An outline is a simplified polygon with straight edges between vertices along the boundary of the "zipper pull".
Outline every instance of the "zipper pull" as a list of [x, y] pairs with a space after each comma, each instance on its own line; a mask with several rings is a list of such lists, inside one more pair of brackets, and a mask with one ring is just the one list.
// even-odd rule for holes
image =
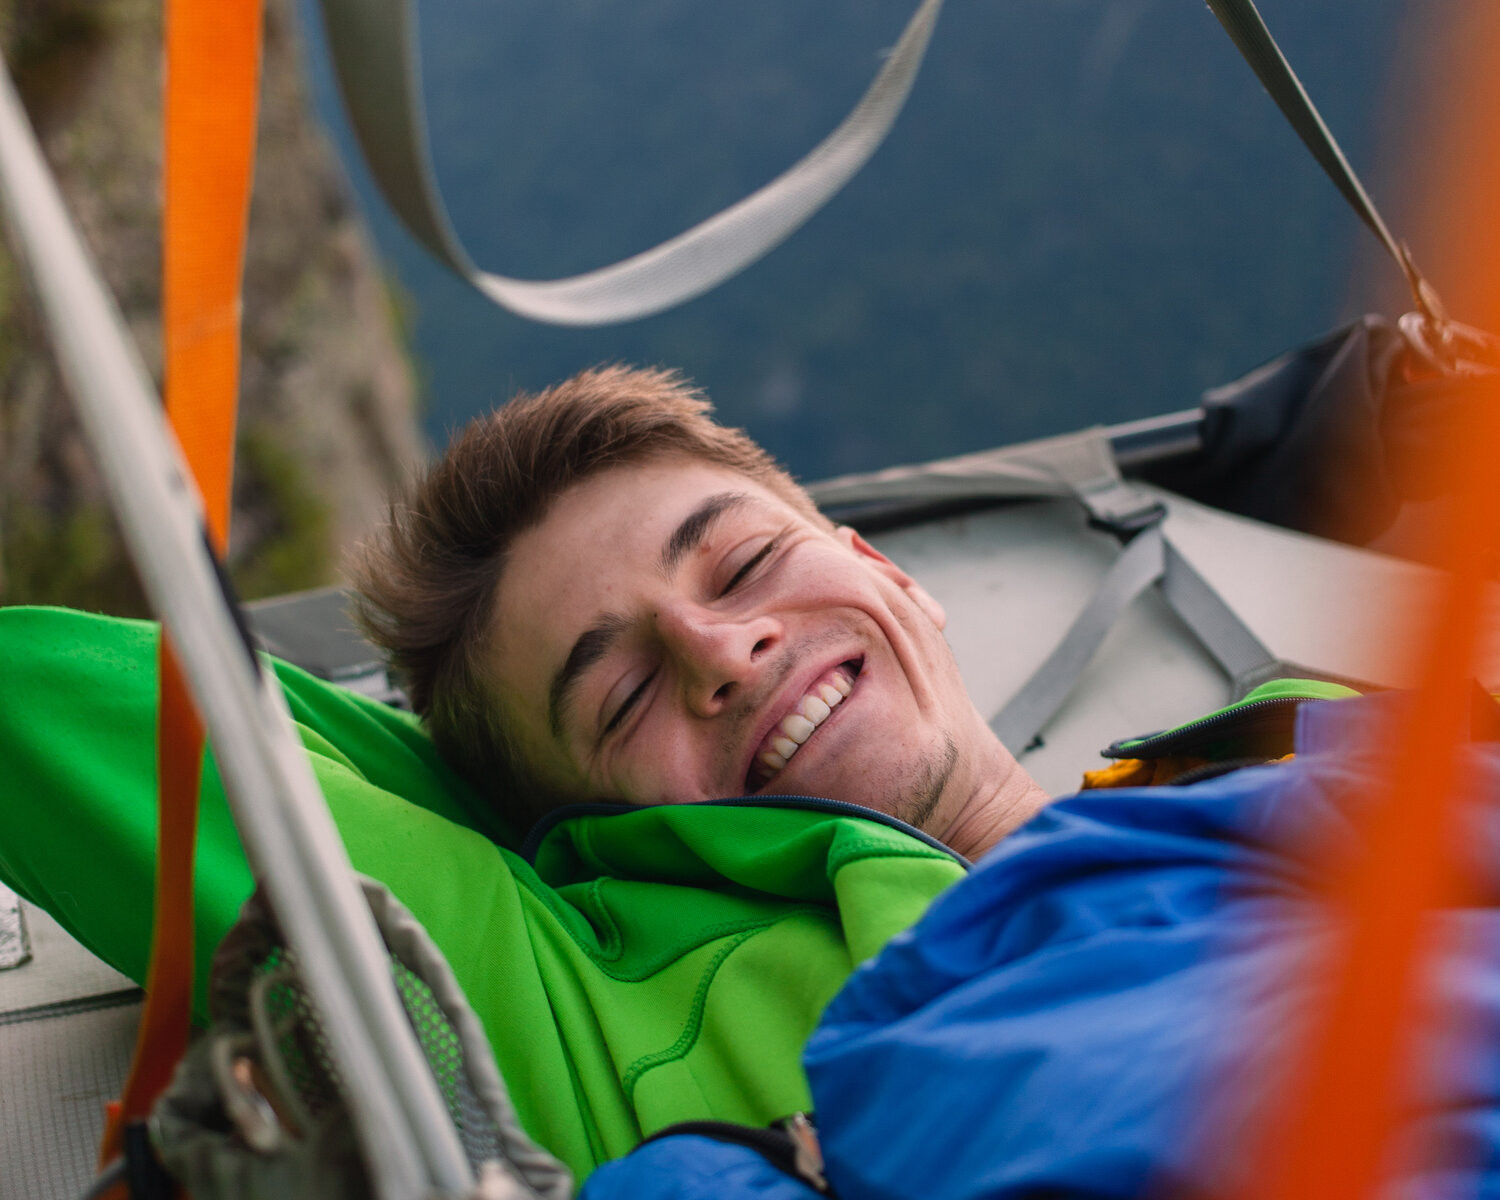
[[820, 1192], [826, 1193], [830, 1190], [824, 1171], [824, 1161], [815, 1126], [806, 1113], [798, 1112], [784, 1119], [780, 1124], [792, 1141], [795, 1155], [795, 1165], [799, 1174]]

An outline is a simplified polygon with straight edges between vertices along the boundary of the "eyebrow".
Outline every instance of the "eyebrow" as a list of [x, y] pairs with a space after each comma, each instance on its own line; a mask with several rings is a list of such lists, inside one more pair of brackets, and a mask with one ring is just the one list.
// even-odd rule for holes
[[738, 492], [722, 492], [708, 497], [678, 525], [666, 541], [658, 563], [658, 570], [666, 578], [673, 576], [684, 558], [699, 547], [717, 520], [727, 512], [750, 503], [751, 498], [747, 494]]
[[[561, 739], [563, 718], [584, 673], [605, 656], [629, 626], [628, 620], [619, 614], [607, 613], [578, 637], [550, 684], [548, 700], [549, 723], [554, 737]], [[670, 580], [687, 556], [700, 546], [718, 519], [728, 512], [751, 502], [751, 496], [738, 492], [722, 492], [708, 497], [681, 521], [667, 538], [657, 563], [657, 570]]]
[[563, 714], [583, 674], [603, 657], [628, 626], [627, 619], [617, 614], [607, 614], [593, 626], [582, 634], [573, 645], [563, 665], [554, 676], [549, 689], [549, 723], [555, 737], [561, 738]]

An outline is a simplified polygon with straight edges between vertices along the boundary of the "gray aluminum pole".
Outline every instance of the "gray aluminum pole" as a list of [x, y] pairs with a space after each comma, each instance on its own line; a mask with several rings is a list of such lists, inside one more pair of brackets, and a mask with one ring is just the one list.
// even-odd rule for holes
[[383, 1199], [417, 1200], [438, 1192], [467, 1194], [473, 1175], [395, 988], [386, 953], [272, 673], [261, 669], [244, 639], [204, 538], [201, 504], [143, 365], [66, 212], [7, 73], [0, 70], [0, 193], [18, 247], [29, 264], [61, 363], [149, 598], [173, 641], [208, 729], [238, 829], [304, 975], [325, 1029], [372, 1175]]

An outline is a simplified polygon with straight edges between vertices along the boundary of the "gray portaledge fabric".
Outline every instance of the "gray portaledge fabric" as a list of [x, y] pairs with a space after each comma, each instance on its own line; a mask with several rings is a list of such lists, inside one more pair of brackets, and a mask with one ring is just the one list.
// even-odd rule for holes
[[989, 723], [1013, 753], [1021, 753], [1056, 714], [1122, 612], [1147, 588], [1159, 583], [1167, 600], [1225, 670], [1239, 695], [1278, 672], [1281, 665], [1163, 532], [1165, 504], [1122, 479], [1105, 430], [1096, 427], [1070, 434], [929, 463], [837, 478], [809, 486], [813, 500], [824, 508], [890, 503], [925, 504], [941, 500], [1073, 496], [1100, 526], [1134, 538], [1102, 581], [1099, 590], [1041, 665]]
[[0, 1023], [0, 1185], [0, 1196], [8, 1200], [78, 1200], [94, 1178], [106, 1102], [120, 1094], [120, 1086], [130, 1064], [141, 1007], [138, 996], [135, 1002], [91, 1009], [75, 1007], [8, 1024]]
[[14, 891], [0, 884], [0, 970], [21, 966], [30, 960], [31, 954], [25, 921], [19, 899]]
[[[1165, 597], [1226, 671], [1239, 695], [1276, 673], [1280, 665], [1159, 528], [1148, 528], [1107, 574], [1101, 588], [1042, 665], [990, 722], [1011, 751], [1020, 753], [1049, 722], [1124, 609], [1151, 584], [1160, 582]], [[836, 478], [809, 486], [807, 490], [821, 508], [890, 503], [924, 504], [946, 500], [1070, 496], [1078, 500], [1095, 520], [1106, 526], [1131, 525], [1137, 518], [1152, 526], [1162, 513], [1160, 503], [1121, 478], [1105, 429], [1097, 428], [924, 464]]]
[[[282, 1112], [291, 1114], [300, 1128], [295, 1136], [271, 1134], [267, 1148], [253, 1150], [231, 1116], [237, 1104], [221, 1068], [230, 1055], [254, 1057], [267, 1079], [287, 1081], [278, 1050], [267, 1046], [267, 1023], [255, 1012], [266, 991], [256, 981], [297, 988], [296, 971], [262, 893], [256, 891], [215, 954], [210, 985], [211, 1027], [193, 1045], [152, 1115], [152, 1141], [165, 1166], [196, 1200], [362, 1200], [381, 1191], [369, 1178], [347, 1108], [329, 1088], [330, 1103], [308, 1105], [284, 1088], [270, 1087]], [[474, 1200], [571, 1200], [572, 1179], [564, 1166], [525, 1135], [518, 1122], [482, 1028], [443, 957], [411, 914], [380, 884], [362, 876], [360, 883], [392, 958], [393, 970], [417, 977], [461, 1044], [464, 1081], [492, 1127], [479, 1131], [485, 1143], [498, 1149], [498, 1157], [477, 1165]], [[314, 1020], [301, 1019], [293, 1035], [318, 1058], [321, 1033]], [[276, 1030], [286, 1037], [285, 1015], [277, 1018]], [[305, 1059], [297, 1083], [308, 1088]], [[326, 1077], [307, 1090], [328, 1084]]]
[[843, 476], [810, 484], [806, 490], [820, 507], [900, 502], [926, 503], [959, 499], [1069, 496], [1088, 489], [1095, 480], [1102, 486], [1120, 479], [1104, 429], [1097, 427], [1073, 433], [911, 466], [900, 466], [863, 474]]
[[1159, 529], [1153, 528], [1138, 536], [1117, 558], [1101, 585], [1058, 644], [1017, 693], [989, 723], [994, 733], [1013, 753], [1020, 754], [1058, 711], [1120, 615], [1141, 593], [1161, 579], [1165, 568], [1165, 549]]

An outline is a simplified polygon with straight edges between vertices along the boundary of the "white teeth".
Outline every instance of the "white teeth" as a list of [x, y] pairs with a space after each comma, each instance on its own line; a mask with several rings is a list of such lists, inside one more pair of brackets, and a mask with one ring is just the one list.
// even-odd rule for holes
[[814, 723], [799, 713], [791, 713], [784, 718], [780, 724], [781, 731], [799, 745], [805, 742], [816, 727]]
[[835, 670], [827, 680], [802, 697], [796, 710], [784, 717], [774, 731], [767, 747], [757, 757], [757, 764], [769, 775], [780, 771], [819, 725], [829, 717], [833, 708], [840, 704], [852, 691], [852, 682], [842, 667]]
[[820, 724], [831, 713], [831, 706], [827, 704], [817, 696], [809, 694], [804, 696], [799, 707], [802, 715], [812, 722], [814, 726]]

